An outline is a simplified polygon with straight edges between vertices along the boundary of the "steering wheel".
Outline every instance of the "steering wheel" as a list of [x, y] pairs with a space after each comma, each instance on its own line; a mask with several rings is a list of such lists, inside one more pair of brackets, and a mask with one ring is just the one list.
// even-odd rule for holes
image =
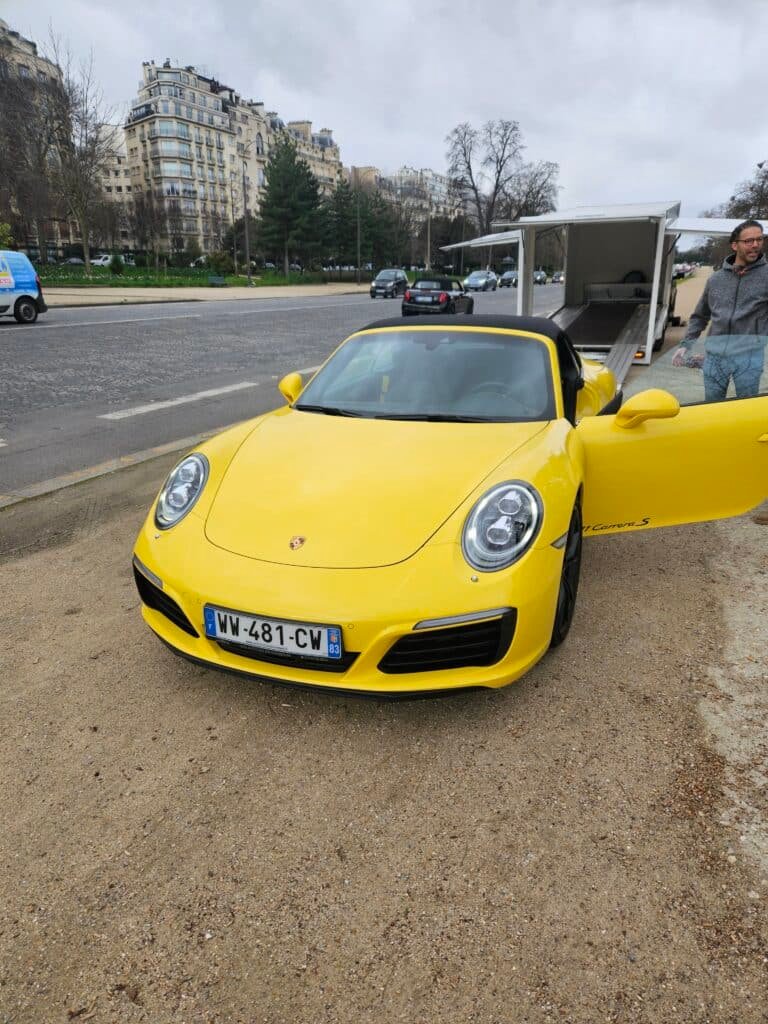
[[485, 394], [496, 394], [505, 397], [512, 397], [509, 386], [505, 382], [489, 380], [482, 382], [471, 389], [466, 395], [467, 398]]
[[488, 380], [478, 384], [469, 391], [463, 398], [470, 399], [478, 396], [489, 395], [495, 395], [513, 401], [515, 405], [522, 415], [533, 417], [537, 415], [536, 410], [527, 405], [513, 392], [511, 387], [503, 381], [497, 380]]

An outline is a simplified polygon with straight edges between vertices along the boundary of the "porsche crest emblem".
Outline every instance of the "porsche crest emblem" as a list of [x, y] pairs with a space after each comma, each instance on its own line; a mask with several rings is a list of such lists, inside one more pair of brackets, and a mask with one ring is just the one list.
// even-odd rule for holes
[[306, 538], [302, 536], [296, 535], [291, 538], [289, 542], [289, 546], [292, 551], [298, 550], [306, 542]]

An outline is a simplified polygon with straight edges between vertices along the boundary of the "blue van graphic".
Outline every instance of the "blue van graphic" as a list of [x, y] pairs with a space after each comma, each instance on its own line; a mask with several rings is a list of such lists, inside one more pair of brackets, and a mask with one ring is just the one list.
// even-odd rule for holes
[[30, 324], [35, 322], [39, 314], [47, 311], [39, 278], [33, 266], [25, 254], [7, 250], [0, 250], [0, 316], [13, 316], [19, 323]]

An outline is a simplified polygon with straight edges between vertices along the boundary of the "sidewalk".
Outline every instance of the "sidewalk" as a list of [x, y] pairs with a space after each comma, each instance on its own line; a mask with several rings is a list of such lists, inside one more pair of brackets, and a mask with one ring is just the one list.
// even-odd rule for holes
[[345, 295], [369, 295], [369, 283], [358, 285], [352, 282], [326, 284], [253, 287], [206, 287], [126, 288], [98, 287], [90, 288], [44, 287], [45, 300], [50, 308], [58, 308], [149, 303], [244, 300]]

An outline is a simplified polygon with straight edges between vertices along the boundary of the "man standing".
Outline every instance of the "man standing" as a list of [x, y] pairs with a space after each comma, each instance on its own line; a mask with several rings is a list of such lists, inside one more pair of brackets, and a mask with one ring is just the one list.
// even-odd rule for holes
[[691, 347], [711, 320], [711, 329], [706, 343], [703, 372], [706, 401], [721, 401], [726, 398], [729, 382], [733, 379], [737, 399], [757, 396], [764, 365], [764, 352], [768, 335], [768, 263], [763, 254], [764, 235], [761, 223], [748, 219], [736, 227], [729, 238], [733, 253], [707, 281], [702, 295], [690, 319], [686, 333], [672, 360], [674, 366], [686, 365]]

